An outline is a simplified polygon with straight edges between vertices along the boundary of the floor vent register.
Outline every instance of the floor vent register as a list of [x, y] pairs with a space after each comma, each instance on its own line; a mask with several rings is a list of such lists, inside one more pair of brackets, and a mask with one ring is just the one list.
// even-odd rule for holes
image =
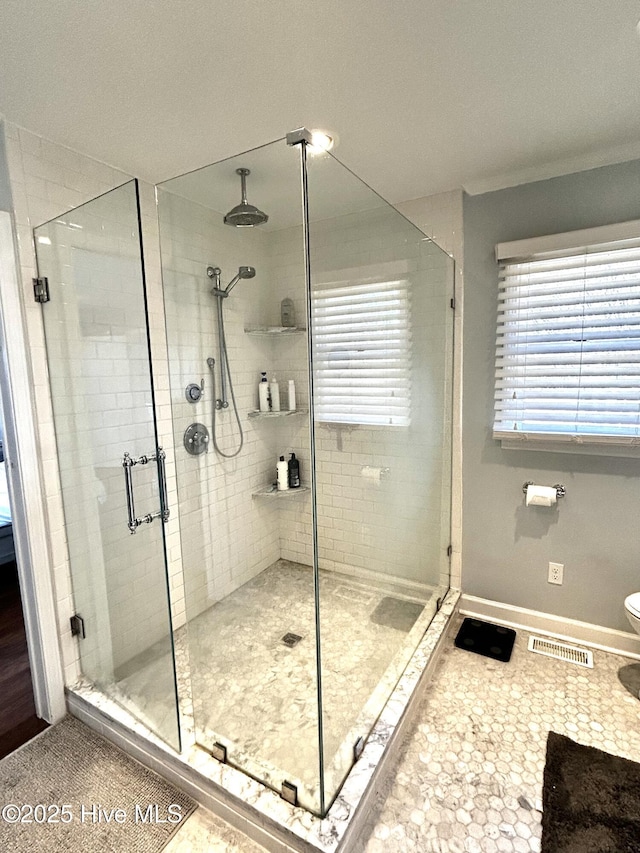
[[546, 639], [531, 635], [529, 638], [528, 650], [540, 654], [551, 657], [585, 667], [593, 668], [593, 653], [589, 650]]

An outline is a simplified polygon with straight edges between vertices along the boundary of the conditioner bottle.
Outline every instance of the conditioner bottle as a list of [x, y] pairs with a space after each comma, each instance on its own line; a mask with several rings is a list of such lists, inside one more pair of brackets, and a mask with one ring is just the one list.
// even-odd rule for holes
[[300, 471], [299, 460], [296, 458], [295, 453], [291, 453], [289, 462], [288, 463], [288, 480], [290, 488], [299, 488], [301, 484], [300, 481]]

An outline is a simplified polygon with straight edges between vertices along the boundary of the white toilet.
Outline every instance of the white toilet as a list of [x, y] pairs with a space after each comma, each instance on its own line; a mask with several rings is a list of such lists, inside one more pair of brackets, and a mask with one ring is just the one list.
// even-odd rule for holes
[[637, 633], [640, 634], [640, 591], [627, 596], [624, 603], [626, 615], [630, 624]]

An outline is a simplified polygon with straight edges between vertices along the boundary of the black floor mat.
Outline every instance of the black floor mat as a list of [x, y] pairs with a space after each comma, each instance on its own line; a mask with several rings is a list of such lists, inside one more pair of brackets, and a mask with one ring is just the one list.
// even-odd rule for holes
[[370, 616], [371, 621], [382, 626], [393, 628], [405, 632], [409, 632], [424, 609], [424, 605], [418, 603], [391, 597], [384, 597]]
[[492, 624], [471, 618], [465, 618], [455, 640], [455, 646], [488, 657], [505, 662], [510, 660], [516, 636], [515, 630]]

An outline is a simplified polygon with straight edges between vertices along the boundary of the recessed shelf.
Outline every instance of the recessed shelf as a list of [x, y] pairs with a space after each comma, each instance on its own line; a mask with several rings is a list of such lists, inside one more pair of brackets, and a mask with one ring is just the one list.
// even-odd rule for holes
[[245, 334], [265, 336], [283, 336], [301, 334], [306, 332], [306, 327], [295, 327], [273, 326], [264, 327], [262, 326], [249, 326], [244, 329]]
[[292, 497], [299, 493], [311, 491], [308, 486], [302, 486], [295, 488], [290, 488], [286, 490], [278, 490], [274, 485], [270, 485], [253, 493], [251, 497], [264, 497], [276, 499], [283, 498]]
[[268, 411], [270, 412], [264, 412], [257, 410], [253, 410], [248, 413], [248, 418], [277, 418], [282, 417], [308, 414], [308, 409], [298, 409], [294, 410], [282, 410], [278, 412]]

